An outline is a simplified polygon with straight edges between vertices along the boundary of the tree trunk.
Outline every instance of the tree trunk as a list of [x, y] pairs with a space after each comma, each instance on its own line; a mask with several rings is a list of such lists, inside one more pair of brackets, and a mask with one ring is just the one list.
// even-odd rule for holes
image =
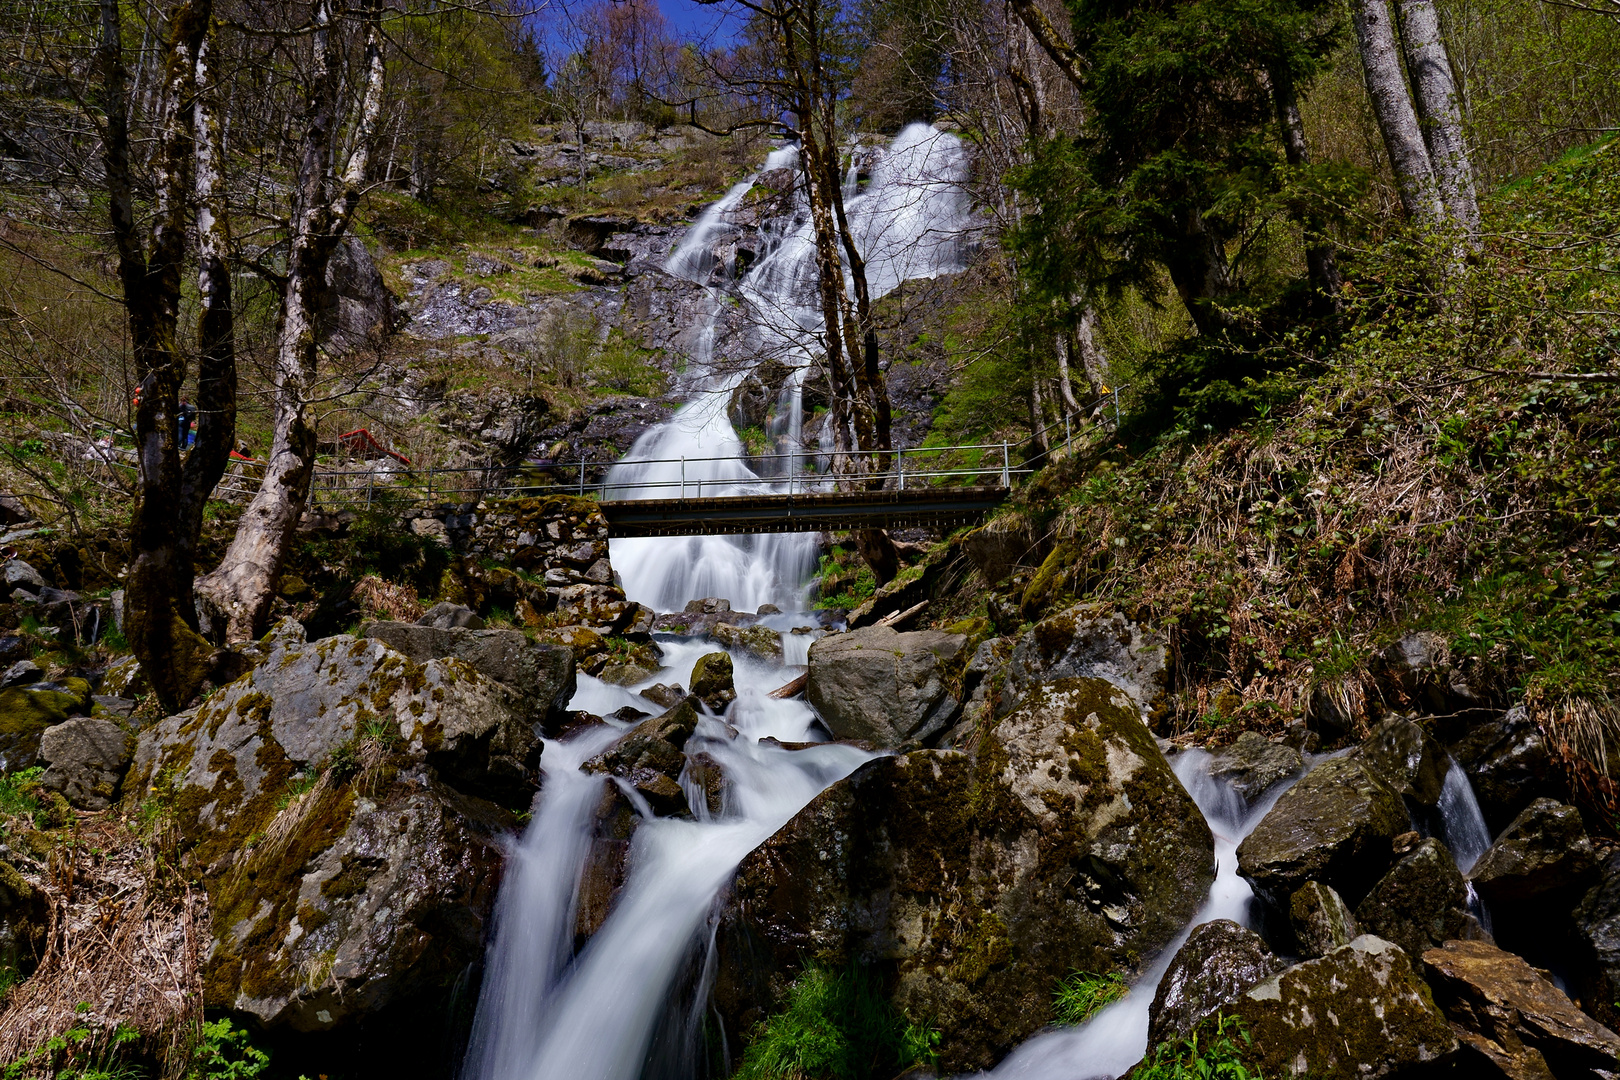
[[1079, 413], [1080, 407], [1073, 390], [1070, 354], [1076, 350], [1076, 337], [1073, 326], [1066, 326], [1053, 335], [1054, 353], [1056, 358], [1058, 371], [1057, 383], [1064, 413], [1073, 417]]
[[1434, 169], [1402, 71], [1387, 0], [1351, 0], [1352, 18], [1368, 93], [1394, 172], [1403, 207], [1412, 221], [1431, 228], [1442, 226], [1447, 212], [1440, 197]]
[[[1307, 275], [1314, 295], [1313, 305], [1334, 313], [1341, 309], [1343, 280], [1338, 268], [1333, 246], [1325, 240], [1323, 223], [1319, 214], [1307, 212], [1301, 221], [1305, 231]], [[1287, 162], [1296, 169], [1310, 163], [1310, 156], [1295, 88], [1287, 79], [1273, 77], [1273, 91]]]
[[1441, 198], [1456, 227], [1471, 243], [1477, 235], [1480, 223], [1475, 180], [1464, 133], [1458, 94], [1448, 55], [1440, 31], [1439, 19], [1433, 0], [1400, 0], [1401, 35], [1421, 126]]
[[1031, 35], [1062, 73], [1078, 89], [1084, 94], [1086, 65], [1084, 58], [1070, 45], [1037, 5], [1036, 0], [1010, 0], [1011, 6]]
[[330, 0], [318, 0], [313, 13], [314, 80], [311, 86], [292, 210], [286, 291], [282, 302], [274, 371], [274, 436], [261, 487], [245, 511], [221, 566], [200, 583], [201, 590], [227, 621], [227, 640], [248, 641], [263, 628], [274, 594], [274, 586], [302, 516], [314, 467], [316, 432], [307, 413], [318, 381], [318, 314], [324, 298], [327, 265], [348, 224], [361, 193], [381, 105], [383, 81], [379, 0], [367, 5], [363, 90], [352, 153], [341, 180], [333, 175], [333, 157], [338, 136], [341, 48], [332, 40], [334, 13]]
[[1205, 336], [1217, 335], [1231, 328], [1233, 320], [1217, 306], [1232, 290], [1222, 239], [1208, 226], [1201, 213], [1194, 210], [1187, 213], [1182, 242], [1165, 257], [1166, 266], [1173, 283], [1199, 334]]
[[1096, 340], [1095, 329], [1097, 314], [1094, 306], [1088, 302], [1081, 310], [1081, 316], [1074, 329], [1074, 339], [1089, 386], [1098, 402], [1106, 392], [1110, 375], [1107, 354]]
[[209, 26], [212, 5], [206, 0], [180, 4], [171, 13], [152, 184], [157, 199], [147, 243], [138, 236], [131, 171], [130, 100], [121, 45], [121, 18], [117, 0], [103, 0], [97, 60], [101, 70], [104, 115], [103, 150], [111, 230], [118, 256], [118, 272], [140, 390], [134, 425], [139, 474], [130, 532], [133, 556], [126, 584], [126, 634], [164, 709], [178, 711], [201, 685], [208, 646], [195, 632], [196, 614], [191, 592], [193, 536], [188, 535], [180, 504], [181, 476], [177, 423], [180, 390], [186, 369], [177, 341], [192, 136], [192, 112], [184, 106], [194, 95], [195, 61]]

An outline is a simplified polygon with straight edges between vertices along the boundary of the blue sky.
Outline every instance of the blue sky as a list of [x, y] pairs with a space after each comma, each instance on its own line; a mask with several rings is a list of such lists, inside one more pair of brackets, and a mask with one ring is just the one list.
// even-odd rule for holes
[[715, 43], [721, 43], [727, 35], [723, 12], [721, 7], [700, 5], [693, 0], [658, 0], [660, 8], [675, 35], [682, 38], [699, 37], [712, 30], [719, 29]]

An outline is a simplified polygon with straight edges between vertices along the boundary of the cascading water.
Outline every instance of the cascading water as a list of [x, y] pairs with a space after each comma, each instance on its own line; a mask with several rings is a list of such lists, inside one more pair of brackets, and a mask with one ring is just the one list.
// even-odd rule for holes
[[[511, 850], [464, 1075], [471, 1080], [629, 1080], [652, 1075], [686, 1076], [712, 969], [716, 900], [743, 858], [823, 790], [875, 755], [852, 746], [824, 744], [790, 751], [777, 743], [816, 742], [815, 713], [805, 702], [768, 697], [785, 679], [783, 671], [734, 653], [736, 698], [722, 719], [705, 715], [685, 749], [710, 754], [725, 776], [724, 806], [715, 816], [697, 799], [693, 820], [644, 816], [631, 844], [626, 881], [604, 923], [576, 955], [573, 940], [581, 882], [590, 853], [593, 818], [609, 780], [581, 772], [579, 765], [611, 744], [629, 725], [609, 721], [543, 747], [543, 787], [529, 828]], [[684, 479], [691, 496], [772, 491], [748, 465], [726, 412], [730, 392], [747, 371], [743, 365], [717, 362], [713, 349], [726, 289], [706, 284], [714, 268], [712, 245], [729, 228], [724, 219], [753, 186], [750, 177], [702, 215], [667, 262], [669, 272], [706, 285], [710, 315], [691, 365], [690, 398], [669, 422], [647, 431], [609, 478], [619, 497], [668, 498]], [[849, 199], [845, 212], [867, 253], [873, 296], [881, 296], [907, 277], [930, 276], [959, 268], [960, 237], [968, 226], [964, 152], [957, 138], [918, 124], [901, 133], [880, 160], [866, 191]], [[612, 559], [630, 597], [666, 612], [698, 597], [723, 597], [739, 609], [800, 606], [816, 548], [813, 534], [612, 541]], [[798, 391], [814, 345], [816, 269], [803, 205], [794, 217], [762, 226], [763, 256], [734, 290], [754, 313], [753, 355], [785, 361], [796, 373], [784, 390], [787, 445], [802, 439]], [[637, 686], [622, 689], [583, 675], [571, 708], [601, 715], [648, 704], [636, 691], [656, 681], [689, 684], [692, 666], [713, 644], [665, 640], [664, 669]], [[803, 664], [811, 636], [790, 632], [805, 619], [779, 614], [763, 621], [782, 633], [786, 662]], [[685, 1014], [671, 1003], [682, 977], [698, 972]], [[766, 169], [787, 167], [797, 155], [789, 148], [772, 152]]]
[[1172, 759], [1172, 767], [1209, 823], [1215, 842], [1216, 877], [1198, 914], [1159, 955], [1123, 998], [1095, 1014], [1087, 1023], [1075, 1028], [1038, 1035], [1019, 1047], [989, 1075], [1006, 1080], [1077, 1080], [1081, 1078], [1121, 1076], [1142, 1058], [1148, 1048], [1148, 1014], [1156, 988], [1175, 955], [1195, 927], [1216, 919], [1228, 919], [1250, 927], [1253, 890], [1237, 872], [1237, 848], [1293, 782], [1278, 783], [1251, 807], [1228, 784], [1209, 775], [1211, 756], [1203, 750], [1186, 750]]
[[[709, 321], [700, 335], [708, 354], [691, 357], [690, 398], [670, 420], [645, 432], [608, 477], [611, 498], [668, 498], [770, 493], [790, 490], [804, 447], [800, 386], [816, 354], [821, 318], [814, 239], [807, 202], [798, 194], [793, 214], [760, 225], [760, 258], [732, 288], [748, 309], [748, 360], [713, 355], [717, 322], [725, 310], [721, 288], [707, 284], [715, 271], [713, 244], [736, 230], [725, 223], [759, 174], [735, 186], [702, 215], [666, 262], [666, 271], [709, 289]], [[975, 227], [964, 187], [968, 162], [959, 138], [918, 123], [903, 130], [879, 157], [864, 191], [854, 191], [855, 167], [846, 183], [846, 215], [864, 257], [872, 298], [882, 297], [905, 281], [961, 270], [964, 239]], [[793, 611], [803, 605], [803, 585], [814, 563], [816, 536], [802, 533], [743, 537], [703, 537], [612, 540], [612, 561], [629, 597], [661, 611], [673, 610], [692, 598], [725, 597], [740, 611], [771, 602]], [[763, 475], [750, 467], [727, 412], [731, 393], [750, 370], [767, 357], [791, 370], [778, 411], [778, 445], [787, 456]], [[797, 152], [789, 146], [772, 152], [763, 172], [796, 164]]]

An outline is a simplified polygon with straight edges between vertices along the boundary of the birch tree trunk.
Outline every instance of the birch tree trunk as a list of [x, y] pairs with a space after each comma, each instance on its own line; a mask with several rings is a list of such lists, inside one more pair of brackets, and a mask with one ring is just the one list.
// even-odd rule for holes
[[1388, 0], [1351, 0], [1352, 18], [1368, 93], [1393, 169], [1404, 210], [1414, 222], [1427, 227], [1442, 227], [1447, 213], [1440, 196], [1434, 168], [1401, 67]]
[[274, 433], [262, 485], [240, 519], [237, 533], [219, 568], [198, 585], [226, 622], [226, 636], [231, 642], [249, 640], [262, 629], [274, 594], [274, 587], [307, 501], [316, 452], [316, 432], [308, 411], [318, 381], [318, 318], [330, 255], [341, 240], [360, 196], [381, 106], [384, 68], [381, 47], [380, 0], [371, 0], [366, 9], [366, 37], [354, 150], [340, 179], [333, 172], [333, 157], [339, 134], [342, 50], [333, 37], [340, 12], [331, 0], [317, 0], [312, 13], [312, 78], [292, 207], [286, 286], [281, 307], [274, 367]]
[[1464, 133], [1459, 98], [1448, 54], [1440, 32], [1439, 18], [1433, 0], [1400, 0], [1401, 36], [1422, 131], [1436, 179], [1439, 194], [1454, 224], [1471, 244], [1478, 233], [1480, 221], [1475, 180]]
[[1074, 338], [1085, 375], [1094, 396], [1099, 401], [1106, 392], [1110, 376], [1108, 356], [1096, 339], [1095, 330], [1097, 316], [1095, 307], [1088, 303], [1082, 308], [1080, 318], [1075, 328]]

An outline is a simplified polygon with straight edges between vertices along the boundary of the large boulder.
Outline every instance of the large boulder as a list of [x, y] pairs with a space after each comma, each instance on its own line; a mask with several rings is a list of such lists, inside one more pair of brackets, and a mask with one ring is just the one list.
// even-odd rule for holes
[[[378, 640], [417, 663], [452, 657], [465, 662], [480, 673], [517, 691], [521, 701], [529, 706], [533, 721], [541, 724], [564, 713], [577, 688], [573, 651], [562, 644], [532, 643], [519, 631], [381, 621], [367, 624], [361, 635]], [[454, 623], [456, 612], [450, 612], [434, 621]]]
[[468, 965], [478, 963], [502, 865], [501, 836], [518, 824], [515, 815], [489, 797], [527, 808], [536, 784], [539, 743], [518, 692], [455, 659], [411, 660], [374, 639], [339, 636], [308, 644], [297, 624], [287, 619], [265, 640], [263, 662], [197, 707], [141, 731], [124, 798], [162, 807], [183, 839], [185, 863], [200, 873], [211, 903], [213, 940], [204, 969], [204, 1005], [248, 1013], [267, 1025], [322, 1031], [375, 1015], [396, 1005], [444, 995]]
[[1158, 986], [1149, 1013], [1148, 1046], [1186, 1038], [1203, 1018], [1230, 1004], [1249, 987], [1279, 970], [1283, 965], [1259, 935], [1230, 920], [1220, 919], [1196, 927], [1170, 964]]
[[725, 652], [716, 652], [703, 655], [695, 662], [691, 677], [691, 693], [704, 703], [712, 712], [721, 713], [736, 697], [734, 674], [734, 664], [731, 656]]
[[1413, 957], [1449, 940], [1480, 936], [1480, 932], [1467, 910], [1466, 884], [1450, 852], [1437, 839], [1425, 839], [1406, 852], [1378, 882], [1356, 908], [1356, 920], [1362, 930], [1398, 944]]
[[1393, 861], [1393, 838], [1408, 829], [1409, 819], [1401, 797], [1353, 754], [1321, 762], [1285, 793], [1238, 848], [1238, 868], [1264, 900], [1284, 912], [1293, 893], [1308, 881], [1319, 881], [1334, 888], [1351, 905], [1357, 904]]
[[1163, 637], [1143, 630], [1117, 611], [1102, 610], [1080, 605], [1040, 621], [1020, 638], [1007, 665], [997, 711], [1000, 716], [1012, 710], [1032, 687], [1059, 678], [1103, 678], [1128, 693], [1145, 716], [1152, 716], [1161, 708], [1167, 683], [1167, 654]]
[[1486, 823], [1495, 834], [1507, 827], [1517, 815], [1539, 797], [1569, 802], [1570, 794], [1564, 774], [1553, 759], [1541, 731], [1523, 706], [1517, 706], [1499, 717], [1477, 725], [1451, 747], [1452, 755], [1468, 774]]
[[1321, 958], [1304, 962], [1256, 983], [1221, 1012], [1240, 1021], [1250, 1039], [1240, 1044], [1247, 1063], [1268, 1078], [1310, 1078], [1314, 1080], [1371, 1080], [1415, 1074], [1421, 1067], [1441, 1061], [1456, 1050], [1459, 1041], [1405, 952], [1393, 944], [1371, 935], [1364, 935]]
[[1289, 901], [1288, 920], [1299, 956], [1309, 959], [1320, 957], [1348, 944], [1361, 934], [1355, 917], [1335, 890], [1317, 881], [1308, 881], [1293, 893]]
[[1244, 732], [1229, 746], [1216, 753], [1210, 767], [1211, 776], [1225, 780], [1251, 805], [1276, 784], [1295, 775], [1304, 768], [1304, 759], [1300, 751], [1288, 745], [1270, 740], [1255, 732]]
[[893, 1000], [910, 1017], [929, 1020], [943, 1033], [942, 1066], [955, 1070], [984, 1068], [1052, 1018], [1053, 985], [1076, 970], [1134, 973], [1171, 942], [1203, 901], [1213, 877], [1213, 839], [1195, 805], [1174, 775], [1129, 695], [1100, 679], [1065, 679], [1032, 689], [1019, 709], [981, 732], [974, 756], [941, 750], [878, 758], [824, 792], [743, 862], [723, 918], [715, 999], [734, 1034], [744, 1031], [774, 1007], [803, 961], [880, 963], [895, 976]]
[[1503, 1075], [1516, 1080], [1614, 1077], [1620, 1070], [1620, 1037], [1576, 1008], [1569, 998], [1518, 956], [1481, 941], [1452, 941], [1422, 954], [1436, 998], [1463, 1042]]
[[89, 684], [82, 679], [65, 679], [55, 683], [37, 683], [0, 689], [0, 773], [31, 768], [37, 763], [42, 737], [48, 728], [63, 723], [75, 715], [88, 715], [93, 705]]
[[93, 811], [105, 810], [117, 796], [120, 784], [133, 756], [134, 737], [117, 723], [106, 719], [85, 717], [70, 720], [46, 730], [41, 736], [40, 757], [49, 764], [40, 780], [40, 787], [61, 792], [72, 806]]
[[961, 705], [954, 691], [967, 657], [968, 637], [929, 630], [901, 633], [887, 627], [876, 626], [818, 639], [810, 646], [807, 697], [836, 738], [862, 740], [882, 748], [898, 747], [909, 741], [925, 742], [943, 732], [958, 715]]

